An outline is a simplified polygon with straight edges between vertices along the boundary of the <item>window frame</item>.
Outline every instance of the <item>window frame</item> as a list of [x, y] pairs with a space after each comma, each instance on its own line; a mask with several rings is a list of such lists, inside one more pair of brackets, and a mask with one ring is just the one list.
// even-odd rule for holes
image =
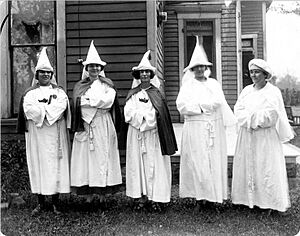
[[[10, 33], [11, 35], [10, 27], [10, 9], [11, 3], [7, 1], [4, 1], [4, 6], [1, 10], [2, 16], [9, 15], [9, 17], [3, 26], [1, 34], [1, 45], [4, 45], [1, 48], [1, 65], [0, 74], [1, 78], [7, 78], [1, 80], [1, 120], [7, 119], [11, 119], [16, 120], [14, 115], [13, 108], [12, 75], [12, 64], [11, 60], [12, 52], [12, 47], [10, 47]], [[66, 89], [67, 82], [66, 73], [66, 43], [65, 28], [66, 24], [65, 19], [65, 0], [55, 1], [56, 31], [55, 29], [56, 53], [56, 77], [58, 85]]]
[[[241, 68], [242, 72], [242, 76], [240, 84], [240, 86], [242, 89], [247, 85], [244, 85], [244, 75], [246, 72], [247, 71], [243, 71], [243, 57], [245, 52], [249, 52], [253, 54], [254, 58], [257, 58], [258, 54], [257, 42], [258, 34], [243, 34], [241, 37], [241, 46], [242, 50], [241, 61], [242, 66]], [[245, 41], [248, 40], [252, 42], [252, 45], [248, 46], [244, 46], [243, 43], [243, 41]]]
[[[207, 55], [209, 61], [213, 63], [212, 69], [211, 72], [212, 78], [216, 78], [216, 67], [213, 65], [217, 64], [215, 62], [216, 58], [215, 45], [215, 38], [214, 34], [215, 30], [214, 31], [215, 26], [214, 23], [216, 23], [212, 20], [200, 19], [195, 20], [188, 19], [184, 20], [184, 39], [185, 43], [184, 54], [184, 67], [188, 66], [190, 60], [193, 53], [194, 47], [194, 45], [192, 45], [192, 51], [189, 51], [188, 47], [189, 37], [194, 36], [188, 28], [188, 22], [211, 22], [212, 24], [212, 29], [211, 34], [205, 34], [202, 32], [197, 32], [197, 34], [199, 38], [200, 43], [203, 44], [204, 49]], [[209, 36], [213, 37], [212, 38], [211, 48], [211, 52], [211, 56], [207, 49], [206, 51], [204, 40], [204, 37], [208, 37]]]
[[214, 29], [214, 47], [216, 64], [212, 66], [215, 66], [216, 74], [216, 78], [222, 85], [222, 72], [221, 49], [221, 14], [219, 13], [180, 13], [177, 15], [178, 21], [178, 32], [179, 38], [178, 42], [179, 54], [179, 73], [180, 87], [181, 85], [182, 79], [184, 66], [185, 52], [185, 33], [184, 22], [187, 20], [204, 20], [213, 21]]

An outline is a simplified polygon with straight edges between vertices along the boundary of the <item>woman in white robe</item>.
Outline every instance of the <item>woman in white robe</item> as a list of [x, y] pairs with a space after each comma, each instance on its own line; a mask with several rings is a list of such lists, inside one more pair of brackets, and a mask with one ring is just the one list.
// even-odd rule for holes
[[184, 116], [184, 123], [182, 133], [180, 164], [180, 172], [179, 195], [183, 198], [189, 197], [197, 199], [197, 211], [201, 200], [204, 204], [206, 201], [222, 203], [224, 199], [227, 199], [227, 151], [225, 127], [235, 125], [236, 120], [231, 110], [226, 101], [220, 85], [216, 80], [208, 77], [206, 73], [208, 68], [211, 64], [207, 59], [206, 55], [202, 46], [197, 43], [189, 65], [186, 69], [185, 67], [182, 83], [176, 102], [177, 108], [180, 114]]
[[[36, 69], [36, 77], [37, 81], [24, 95], [21, 101], [19, 115], [19, 122], [18, 126], [19, 132], [25, 131], [26, 147], [26, 152], [28, 168], [32, 193], [38, 194], [39, 205], [31, 212], [34, 215], [45, 209], [45, 195], [52, 195], [53, 212], [60, 213], [57, 209], [58, 201], [58, 193], [70, 193], [69, 170], [69, 140], [65, 115], [69, 107], [68, 98], [65, 92], [57, 86], [55, 80], [52, 79], [53, 75], [53, 69], [46, 55], [46, 49], [44, 48], [39, 59]], [[70, 122], [68, 122], [68, 128], [70, 128]]]
[[237, 141], [233, 165], [232, 194], [232, 203], [246, 205], [251, 208], [257, 206], [263, 209], [271, 209], [283, 212], [290, 206], [286, 168], [282, 146], [282, 142], [286, 142], [293, 138], [294, 136], [287, 118], [281, 93], [279, 89], [267, 81], [271, 76], [271, 71], [266, 62], [261, 59], [254, 59], [249, 62], [250, 75], [254, 83], [245, 87], [239, 97], [234, 109], [240, 128]]
[[[100, 194], [100, 204], [105, 202], [104, 194], [114, 192], [122, 182], [119, 151], [118, 147], [117, 132], [114, 124], [115, 110], [119, 108], [117, 102], [116, 91], [111, 80], [100, 75], [106, 63], [101, 60], [92, 41], [87, 58], [84, 63], [85, 67], [84, 69], [88, 77], [85, 77], [75, 85], [74, 90], [75, 113], [73, 117], [75, 121], [74, 130], [75, 131], [71, 159], [71, 185], [74, 192], [80, 195], [87, 195], [87, 202], [91, 202], [94, 198], [93, 194]], [[121, 120], [120, 116], [115, 119]]]
[[160, 211], [163, 204], [170, 201], [171, 193], [171, 170], [170, 155], [175, 153], [177, 149], [176, 141], [168, 109], [164, 99], [158, 89], [154, 85], [158, 78], [154, 75], [155, 69], [148, 60], [149, 50], [144, 56], [138, 67], [133, 67], [134, 83], [133, 88], [129, 92], [124, 109], [125, 118], [125, 122], [129, 123], [127, 138], [126, 161], [126, 195], [137, 200], [135, 207], [137, 210], [144, 205], [145, 201], [149, 200], [154, 210]]

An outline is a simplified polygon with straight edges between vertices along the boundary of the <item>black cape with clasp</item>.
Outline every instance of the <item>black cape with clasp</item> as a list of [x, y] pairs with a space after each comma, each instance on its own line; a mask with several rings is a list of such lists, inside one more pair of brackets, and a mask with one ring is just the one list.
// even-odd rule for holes
[[[71, 130], [74, 132], [84, 131], [84, 122], [82, 118], [81, 107], [81, 96], [89, 89], [91, 85], [94, 81], [88, 77], [84, 79], [77, 82], [74, 87], [73, 94], [73, 106], [72, 123]], [[120, 131], [122, 122], [122, 117], [120, 108], [118, 100], [117, 93], [116, 95], [113, 104], [110, 110], [109, 110], [115, 127], [117, 134]], [[99, 78], [98, 78], [101, 82], [105, 83], [112, 88], [116, 90], [113, 83], [110, 79], [103, 77], [99, 76]]]
[[[171, 119], [167, 105], [165, 99], [161, 93], [156, 87], [151, 84], [150, 88], [146, 90], [152, 104], [156, 111], [157, 128], [158, 132], [161, 149], [162, 155], [172, 155], [178, 150], [177, 146], [176, 139], [172, 124]], [[130, 90], [127, 96], [126, 101], [133, 95], [140, 91], [141, 91], [141, 89], [140, 85]]]

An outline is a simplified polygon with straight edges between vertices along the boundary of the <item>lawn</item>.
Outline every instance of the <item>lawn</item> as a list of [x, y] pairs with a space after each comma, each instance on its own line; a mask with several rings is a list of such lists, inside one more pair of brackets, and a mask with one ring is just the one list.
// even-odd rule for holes
[[[125, 196], [124, 189], [114, 195], [107, 196], [107, 209], [102, 209], [95, 203], [91, 205], [84, 203], [83, 199], [71, 194], [61, 195], [61, 215], [56, 215], [51, 212], [44, 212], [36, 217], [31, 217], [31, 212], [37, 204], [37, 199], [30, 192], [24, 145], [19, 142], [15, 144], [7, 142], [1, 142], [1, 202], [7, 202], [10, 192], [18, 192], [26, 202], [20, 207], [14, 206], [8, 209], [3, 209], [1, 213], [1, 231], [5, 236], [14, 235], [107, 235], [269, 235], [282, 235], [293, 236], [297, 234], [300, 229], [300, 164], [297, 165], [297, 172], [298, 182], [297, 187], [290, 190], [291, 207], [284, 215], [273, 213], [269, 216], [266, 212], [256, 208], [250, 209], [246, 207], [233, 205], [228, 199], [224, 204], [211, 207], [202, 207], [199, 212], [194, 212], [195, 201], [191, 199], [179, 199], [178, 194], [178, 185], [172, 185], [172, 200], [163, 213], [158, 213], [148, 210], [136, 211], [132, 210], [129, 198]], [[299, 146], [300, 138], [294, 144]]]
[[291, 190], [291, 195], [292, 207], [283, 215], [276, 213], [272, 213], [269, 217], [266, 212], [259, 209], [250, 209], [246, 207], [232, 205], [229, 200], [221, 205], [210, 207], [204, 207], [198, 212], [194, 212], [195, 202], [191, 199], [182, 199], [178, 198], [178, 185], [173, 185], [172, 201], [166, 208], [164, 212], [156, 213], [146, 209], [139, 211], [133, 211], [130, 205], [130, 201], [123, 191], [107, 197], [108, 205], [107, 209], [102, 209], [95, 203], [88, 205], [80, 198], [74, 195], [67, 195], [61, 196], [61, 207], [63, 212], [60, 216], [50, 212], [44, 212], [36, 217], [31, 217], [30, 214], [36, 203], [36, 199], [29, 193], [24, 196], [26, 204], [21, 207], [15, 207], [2, 211], [1, 224], [1, 230], [3, 234], [7, 235], [269, 235], [296, 235], [300, 228], [300, 187]]

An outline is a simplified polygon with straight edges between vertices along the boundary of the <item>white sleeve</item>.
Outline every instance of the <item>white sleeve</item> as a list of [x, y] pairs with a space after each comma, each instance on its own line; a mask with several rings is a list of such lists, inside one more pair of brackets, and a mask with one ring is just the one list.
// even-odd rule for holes
[[143, 119], [143, 114], [141, 110], [137, 109], [137, 106], [134, 104], [136, 104], [134, 100], [134, 94], [126, 103], [124, 107], [124, 110], [125, 122], [129, 123], [129, 124], [138, 129], [140, 129]]
[[140, 128], [141, 132], [145, 131], [150, 130], [156, 127], [156, 111], [153, 106], [142, 113], [144, 114], [143, 117], [142, 124]]
[[271, 127], [276, 125], [278, 118], [278, 114], [276, 110], [277, 109], [263, 109], [265, 110], [260, 110], [255, 112], [252, 116], [251, 118], [251, 122], [250, 126], [252, 129], [263, 128]]
[[43, 102], [39, 102], [35, 95], [35, 91], [33, 90], [31, 90], [25, 95], [23, 105], [25, 115], [28, 120], [32, 120], [37, 127], [41, 127], [43, 123], [45, 116], [46, 113], [45, 108], [45, 103]]
[[[54, 124], [58, 119], [60, 119], [64, 111], [66, 110], [67, 106], [68, 99], [67, 96], [63, 90], [57, 88], [55, 93], [52, 96], [50, 103], [45, 105], [46, 115], [48, 121], [50, 125]], [[56, 94], [56, 99], [55, 97]]]
[[[96, 87], [92, 85], [91, 87], [82, 98], [82, 106], [85, 105], [89, 105], [93, 107], [104, 109], [109, 109], [113, 104], [116, 95], [116, 91], [112, 88], [107, 85], [102, 83], [99, 87], [99, 83]], [[83, 101], [84, 98], [87, 101]]]
[[190, 98], [188, 89], [183, 85], [180, 90], [178, 96], [176, 100], [176, 104], [177, 108], [181, 115], [197, 115], [202, 113], [199, 103], [198, 103]]

